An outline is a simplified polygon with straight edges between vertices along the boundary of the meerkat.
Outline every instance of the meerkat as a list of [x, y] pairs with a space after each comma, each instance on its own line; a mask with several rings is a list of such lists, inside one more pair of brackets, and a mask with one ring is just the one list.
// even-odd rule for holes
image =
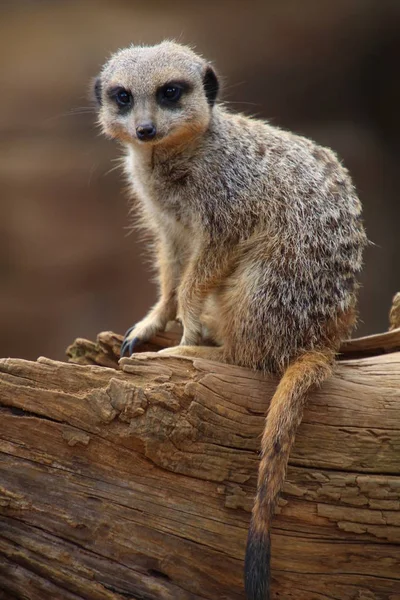
[[[159, 300], [145, 318], [127, 331], [120, 354], [132, 354], [138, 342], [144, 342], [178, 316], [184, 329], [180, 345], [162, 354], [204, 357], [277, 374], [282, 377], [269, 407], [262, 439], [257, 491], [249, 529], [245, 561], [245, 588], [248, 600], [267, 600], [270, 596], [270, 527], [275, 505], [284, 481], [289, 455], [310, 388], [321, 384], [330, 374], [341, 339], [348, 336], [356, 320], [357, 275], [361, 268], [366, 237], [361, 216], [361, 206], [348, 173], [331, 150], [257, 119], [232, 113], [217, 101], [220, 83], [213, 67], [189, 48], [167, 40], [155, 46], [132, 46], [113, 55], [103, 68], [94, 85], [102, 130], [108, 137], [121, 141], [125, 149], [124, 166], [142, 225], [153, 235], [160, 289]], [[210, 331], [216, 346], [201, 345], [206, 313], [212, 324]]]

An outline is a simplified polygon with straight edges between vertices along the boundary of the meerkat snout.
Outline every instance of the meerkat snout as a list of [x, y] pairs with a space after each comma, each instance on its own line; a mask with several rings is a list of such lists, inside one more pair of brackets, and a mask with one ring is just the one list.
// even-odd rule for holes
[[154, 138], [156, 134], [156, 128], [151, 122], [149, 123], [145, 123], [140, 125], [136, 127], [136, 134], [139, 140], [142, 141], [146, 141], [150, 140]]

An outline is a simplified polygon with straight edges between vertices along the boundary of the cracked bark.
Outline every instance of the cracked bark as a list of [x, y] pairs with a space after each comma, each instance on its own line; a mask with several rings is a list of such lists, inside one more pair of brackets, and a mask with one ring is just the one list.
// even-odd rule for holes
[[[118, 370], [119, 335], [103, 332], [95, 343], [78, 339], [68, 352], [75, 365], [42, 358], [35, 362], [7, 358], [0, 362], [0, 598], [116, 600], [133, 599], [194, 600], [243, 599], [242, 570], [247, 529], [256, 483], [259, 441], [265, 414], [277, 381], [241, 368], [200, 360], [171, 358], [148, 354], [123, 359]], [[334, 377], [312, 395], [292, 453], [287, 479], [273, 526], [273, 598], [281, 600], [400, 600], [400, 351], [400, 328], [387, 333], [346, 343]], [[153, 350], [175, 342], [179, 334], [173, 331], [154, 339], [144, 350]]]

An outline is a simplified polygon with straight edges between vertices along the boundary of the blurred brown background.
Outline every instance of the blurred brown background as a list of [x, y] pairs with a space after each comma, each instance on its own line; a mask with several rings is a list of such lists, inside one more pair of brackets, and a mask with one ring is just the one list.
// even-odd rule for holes
[[127, 202], [120, 173], [112, 168], [120, 150], [110, 142], [99, 136], [87, 97], [88, 84], [110, 52], [133, 42], [154, 43], [168, 36], [192, 44], [215, 63], [225, 82], [224, 98], [235, 109], [267, 118], [273, 123], [311, 137], [337, 151], [351, 171], [364, 206], [369, 238], [376, 244], [367, 251], [360, 305], [361, 321], [358, 334], [385, 330], [391, 297], [400, 287], [399, 249], [400, 245], [399, 163], [400, 115], [400, 2], [379, 0], [293, 1], [280, 0], [259, 2], [240, 0], [188, 2], [183, 1], [63, 0], [35, 1], [2, 1], [0, 10], [0, 356], [63, 358], [65, 346], [78, 336], [93, 338], [99, 330], [111, 329], [121, 333], [144, 314], [155, 298], [155, 288], [149, 281], [145, 252], [134, 235], [127, 235]]

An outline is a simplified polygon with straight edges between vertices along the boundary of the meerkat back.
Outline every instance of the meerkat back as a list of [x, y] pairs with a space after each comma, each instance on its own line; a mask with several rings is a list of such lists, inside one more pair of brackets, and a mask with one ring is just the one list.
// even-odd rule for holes
[[[132, 46], [111, 56], [94, 85], [99, 111], [99, 121], [105, 134], [122, 142], [125, 148], [125, 168], [136, 203], [140, 223], [151, 233], [159, 282], [159, 300], [146, 316], [127, 331], [120, 354], [133, 354], [136, 345], [165, 328], [168, 321], [180, 317], [184, 332], [179, 346], [162, 352], [168, 355], [201, 356], [278, 374], [282, 377], [270, 404], [262, 439], [257, 491], [249, 529], [245, 563], [245, 587], [248, 600], [268, 600], [270, 596], [270, 528], [274, 510], [285, 476], [288, 459], [310, 387], [320, 384], [330, 375], [340, 341], [349, 334], [356, 318], [357, 275], [360, 269], [366, 238], [361, 219], [361, 206], [348, 174], [332, 151], [258, 120], [232, 114], [217, 102], [219, 83], [213, 67], [190, 49], [170, 41], [154, 46]], [[215, 345], [202, 345], [205, 329]]]

